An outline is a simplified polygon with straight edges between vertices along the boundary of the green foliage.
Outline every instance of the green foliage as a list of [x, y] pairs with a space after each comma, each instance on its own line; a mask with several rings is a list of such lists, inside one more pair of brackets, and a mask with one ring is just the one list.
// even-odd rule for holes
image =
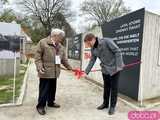
[[[74, 32], [74, 31], [71, 27], [67, 20], [69, 19], [67, 18], [71, 18], [74, 16], [73, 12], [71, 8], [71, 4], [70, 0], [65, 1], [65, 0], [29, 0], [21, 0], [19, 3], [19, 5], [21, 5], [25, 12], [33, 16], [34, 17], [33, 21], [38, 23], [38, 28], [36, 25], [33, 30], [36, 33], [31, 33], [32, 35], [32, 39], [35, 39], [32, 41], [37, 41], [38, 39], [49, 35], [52, 28], [56, 28], [65, 29], [66, 35], [68, 37], [72, 36]], [[67, 31], [65, 28], [67, 27]], [[43, 26], [43, 30], [42, 28]], [[37, 37], [36, 35], [37, 33]]]
[[5, 22], [9, 23], [13, 21], [16, 21], [17, 19], [16, 15], [14, 13], [11, 9], [7, 9], [3, 11], [0, 17], [0, 22]]
[[32, 29], [30, 35], [32, 40], [35, 44], [40, 40], [48, 36], [45, 34], [45, 30], [42, 26], [42, 28], [37, 29], [39, 28], [37, 28], [33, 30]]
[[[0, 89], [0, 104], [12, 102], [13, 94], [13, 76], [0, 76], [0, 88], [4, 88], [5, 89]], [[23, 71], [19, 73], [16, 77], [16, 95], [15, 97], [17, 98], [19, 96], [21, 87], [23, 82], [24, 77], [26, 69], [27, 68], [23, 65], [21, 65], [20, 70]]]
[[[35, 44], [40, 40], [49, 35], [52, 28], [57, 28], [64, 29], [65, 33], [66, 31], [66, 36], [69, 37], [73, 36], [75, 33], [75, 32], [72, 28], [69, 23], [66, 19], [72, 17], [72, 16], [69, 5], [69, 1], [68, 0], [67, 4], [63, 4], [66, 3], [62, 0], [53, 1], [49, 0], [49, 1], [44, 0], [40, 0], [43, 2], [35, 5], [40, 9], [38, 9], [39, 11], [32, 6], [32, 7], [27, 3], [32, 3], [36, 2], [40, 3], [38, 1], [30, 0], [21, 0], [20, 4], [25, 8], [25, 11], [22, 11], [25, 13], [18, 13], [13, 10], [9, 9], [2, 10], [4, 11], [0, 13], [0, 22], [5, 22], [9, 23], [13, 21], [15, 21], [19, 24], [20, 24], [23, 30], [27, 35], [31, 37], [32, 40]], [[8, 0], [3, 0], [3, 3], [8, 3]], [[31, 9], [26, 9], [29, 7], [31, 7]], [[51, 13], [49, 15], [49, 11], [48, 11], [49, 9]], [[37, 13], [40, 13], [40, 16], [38, 16], [39, 14]], [[46, 4], [48, 5], [50, 6], [46, 6]], [[25, 15], [23, 14], [26, 13]], [[33, 10], [35, 11], [32, 11]], [[35, 13], [37, 14], [34, 14]]]

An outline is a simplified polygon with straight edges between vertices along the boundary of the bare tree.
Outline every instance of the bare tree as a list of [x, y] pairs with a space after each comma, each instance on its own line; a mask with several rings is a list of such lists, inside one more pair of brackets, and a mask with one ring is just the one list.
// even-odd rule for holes
[[70, 17], [71, 16], [71, 12], [69, 12], [70, 3], [72, 3], [68, 0], [22, 0], [22, 1], [18, 3], [20, 3], [21, 6], [22, 4], [25, 9], [24, 9], [27, 13], [36, 17], [40, 22], [46, 30], [46, 34], [49, 34], [52, 27], [56, 27], [61, 28], [67, 23], [66, 18]]
[[81, 9], [83, 13], [88, 15], [90, 16], [89, 18], [97, 22], [99, 24], [97, 25], [102, 25], [103, 23], [111, 20], [115, 18], [125, 14], [129, 12], [130, 10], [130, 9], [124, 6], [124, 4], [123, 0], [87, 0], [83, 2], [82, 5]]

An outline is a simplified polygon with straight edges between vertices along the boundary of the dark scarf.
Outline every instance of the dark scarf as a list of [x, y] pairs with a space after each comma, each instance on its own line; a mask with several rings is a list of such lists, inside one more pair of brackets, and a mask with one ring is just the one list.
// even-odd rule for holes
[[99, 43], [98, 42], [98, 38], [96, 36], [96, 41], [93, 47], [93, 48], [97, 48], [97, 47]]

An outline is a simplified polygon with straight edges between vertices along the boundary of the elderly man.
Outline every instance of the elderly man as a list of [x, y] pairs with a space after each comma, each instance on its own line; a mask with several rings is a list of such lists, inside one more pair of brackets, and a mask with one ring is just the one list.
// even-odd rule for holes
[[64, 39], [65, 35], [64, 31], [63, 31], [59, 29], [52, 29], [51, 34], [50, 36], [39, 41], [36, 52], [35, 57], [35, 62], [39, 77], [39, 95], [37, 107], [36, 107], [38, 112], [42, 115], [46, 114], [45, 108], [47, 103], [48, 107], [58, 108], [61, 106], [54, 102], [55, 100], [56, 89], [57, 79], [59, 77], [60, 71], [60, 64], [62, 63], [68, 70], [72, 70], [72, 68], [68, 63], [67, 59], [66, 58], [64, 47], [61, 44], [61, 43]]
[[91, 59], [85, 71], [86, 74], [89, 74], [98, 56], [99, 60], [100, 58], [102, 71], [104, 85], [103, 104], [96, 109], [101, 110], [109, 107], [109, 103], [110, 103], [109, 114], [110, 115], [114, 114], [117, 101], [118, 85], [118, 80], [120, 73], [124, 66], [122, 57], [121, 52], [117, 45], [115, 44], [111, 38], [106, 38], [100, 39], [96, 37], [95, 36], [94, 34], [90, 33], [86, 35], [84, 40], [87, 46], [91, 47], [92, 58]]

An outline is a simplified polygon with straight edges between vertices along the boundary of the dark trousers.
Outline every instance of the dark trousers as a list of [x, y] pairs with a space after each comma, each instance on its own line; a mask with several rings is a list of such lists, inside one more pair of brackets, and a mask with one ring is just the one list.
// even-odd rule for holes
[[57, 79], [55, 78], [40, 78], [39, 89], [39, 94], [37, 107], [45, 107], [46, 105], [46, 103], [50, 104], [54, 104], [53, 103], [55, 99], [56, 89]]
[[118, 90], [118, 81], [120, 73], [119, 71], [117, 74], [116, 72], [116, 74], [112, 76], [104, 74], [101, 75], [103, 75], [104, 87], [104, 91], [103, 95], [104, 103], [105, 104], [109, 107], [109, 103], [110, 103], [110, 107], [116, 107], [117, 100]]

